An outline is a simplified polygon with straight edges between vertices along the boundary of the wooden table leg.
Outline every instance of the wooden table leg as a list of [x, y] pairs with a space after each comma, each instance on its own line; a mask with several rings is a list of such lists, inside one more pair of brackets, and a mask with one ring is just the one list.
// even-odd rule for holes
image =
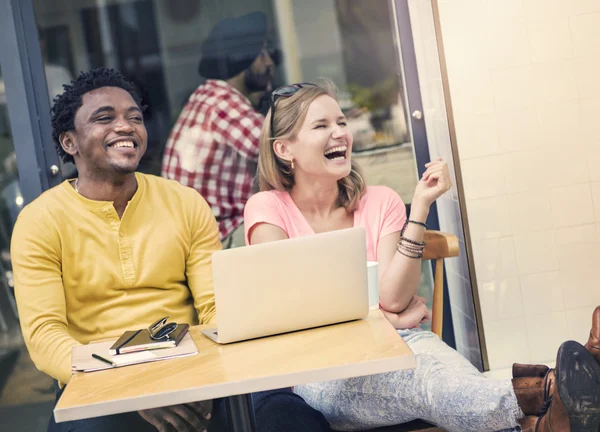
[[257, 432], [255, 423], [253, 402], [250, 394], [231, 396], [226, 398], [226, 406], [230, 432]]

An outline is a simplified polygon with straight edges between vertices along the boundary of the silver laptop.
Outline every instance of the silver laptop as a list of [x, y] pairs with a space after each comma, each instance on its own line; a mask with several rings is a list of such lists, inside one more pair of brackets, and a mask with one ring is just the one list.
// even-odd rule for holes
[[213, 255], [213, 270], [217, 328], [202, 331], [206, 336], [219, 343], [229, 343], [363, 318], [368, 314], [366, 236], [364, 228], [352, 228], [292, 239], [220, 251]]

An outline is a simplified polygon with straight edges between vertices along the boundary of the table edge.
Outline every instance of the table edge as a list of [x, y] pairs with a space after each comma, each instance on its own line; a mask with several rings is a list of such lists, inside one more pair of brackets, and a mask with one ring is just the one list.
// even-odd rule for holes
[[217, 384], [169, 392], [165, 392], [119, 400], [82, 406], [73, 406], [66, 408], [60, 408], [60, 399], [53, 411], [57, 423], [161, 407], [237, 395], [288, 387], [317, 382], [337, 380], [414, 368], [417, 364], [413, 353], [404, 355], [338, 366], [327, 367], [319, 369], [248, 379], [222, 384]]

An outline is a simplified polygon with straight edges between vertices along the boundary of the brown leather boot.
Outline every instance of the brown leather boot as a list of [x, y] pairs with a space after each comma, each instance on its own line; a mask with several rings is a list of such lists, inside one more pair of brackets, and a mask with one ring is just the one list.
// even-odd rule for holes
[[535, 428], [537, 424], [538, 420], [538, 416], [528, 416], [519, 420], [519, 424], [521, 427], [522, 432], [535, 432]]
[[535, 415], [539, 415], [540, 412], [546, 400], [545, 390], [549, 385], [547, 381], [553, 379], [554, 375], [552, 370], [546, 368], [546, 374], [542, 377], [534, 376], [513, 378], [512, 381], [513, 388], [517, 399], [518, 405], [526, 416]]
[[600, 306], [598, 306], [593, 313], [592, 318], [592, 327], [590, 333], [589, 339], [585, 347], [595, 358], [600, 365]]
[[514, 363], [512, 367], [512, 374], [513, 378], [528, 377], [535, 377], [544, 378], [549, 370], [548, 366], [544, 365], [536, 365], [526, 364]]
[[554, 379], [547, 379], [546, 396], [546, 403], [535, 430], [537, 432], [597, 432], [600, 427], [600, 366], [592, 355], [580, 343], [569, 341], [562, 344], [558, 352], [555, 371], [548, 374], [554, 375]]
[[548, 380], [548, 386], [546, 389], [547, 402], [538, 420], [534, 432], [570, 432], [570, 422], [568, 413], [561, 399], [557, 388], [555, 379]]

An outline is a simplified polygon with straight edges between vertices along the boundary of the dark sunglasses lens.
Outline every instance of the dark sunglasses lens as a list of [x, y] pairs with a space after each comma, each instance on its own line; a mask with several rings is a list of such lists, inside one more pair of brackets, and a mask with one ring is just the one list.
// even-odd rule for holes
[[160, 339], [164, 338], [174, 332], [177, 327], [177, 323], [169, 323], [162, 327], [152, 334], [153, 339]]
[[289, 86], [280, 87], [274, 91], [274, 94], [278, 96], [289, 96], [295, 94], [301, 87], [291, 85]]

